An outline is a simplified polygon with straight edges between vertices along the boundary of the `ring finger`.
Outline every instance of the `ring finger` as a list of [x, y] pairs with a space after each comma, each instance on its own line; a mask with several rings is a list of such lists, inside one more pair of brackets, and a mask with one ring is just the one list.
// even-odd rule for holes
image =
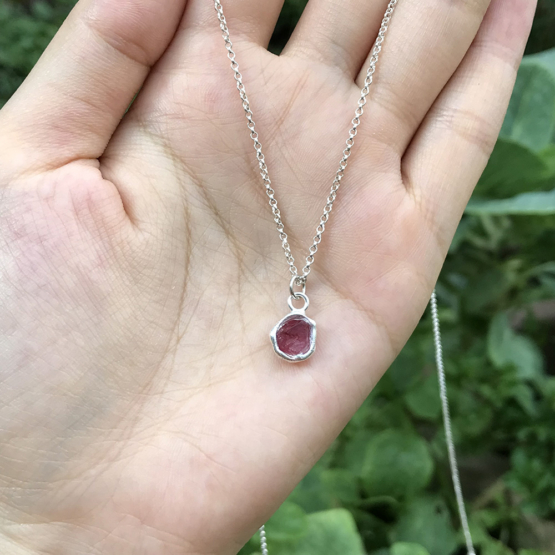
[[[490, 0], [398, 0], [386, 39], [387, 46], [380, 54], [380, 63], [369, 99], [373, 116], [369, 127], [379, 129], [383, 141], [402, 155], [432, 105], [461, 62], [478, 32]], [[366, 67], [362, 68], [356, 83], [362, 87], [366, 74]], [[371, 53], [364, 65], [370, 65]]]

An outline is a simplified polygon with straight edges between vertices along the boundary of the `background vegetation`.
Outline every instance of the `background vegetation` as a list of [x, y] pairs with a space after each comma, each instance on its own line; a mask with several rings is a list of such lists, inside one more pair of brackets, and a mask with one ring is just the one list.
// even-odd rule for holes
[[[480, 555], [530, 555], [555, 554], [555, 177], [555, 0], [540, 0], [536, 21], [502, 132], [490, 161], [457, 232], [438, 287], [454, 429], [473, 534]], [[464, 551], [448, 469], [434, 363], [430, 319], [426, 315], [403, 352], [336, 442], [267, 525], [271, 555], [462, 555]], [[75, 1], [71, 0], [0, 0], [0, 106], [23, 80]], [[307, 0], [287, 0], [272, 43], [272, 49], [279, 52]], [[250, 555], [260, 549], [255, 537], [241, 552]]]

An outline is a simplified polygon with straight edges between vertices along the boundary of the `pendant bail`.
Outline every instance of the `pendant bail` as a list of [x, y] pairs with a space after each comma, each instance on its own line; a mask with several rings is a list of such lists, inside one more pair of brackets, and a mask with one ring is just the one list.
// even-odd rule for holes
[[[307, 282], [306, 276], [293, 275], [290, 284], [290, 292], [291, 296], [298, 300], [301, 298], [299, 294], [306, 295], [306, 280]], [[294, 286], [301, 287], [301, 291], [295, 291]]]
[[[304, 314], [309, 305], [309, 300], [308, 296], [301, 292], [297, 292], [296, 294], [290, 296], [287, 301], [289, 307], [292, 312]], [[293, 304], [293, 300], [304, 300], [304, 305], [300, 308], [295, 308]]]
[[[302, 276], [294, 275], [290, 282], [290, 296], [288, 299], [288, 305], [291, 311], [297, 313], [304, 314], [309, 305], [309, 300], [306, 294], [306, 276]], [[301, 300], [305, 303], [301, 308], [296, 308], [293, 304], [294, 301], [300, 301]], [[295, 286], [301, 287], [301, 291], [295, 291]]]

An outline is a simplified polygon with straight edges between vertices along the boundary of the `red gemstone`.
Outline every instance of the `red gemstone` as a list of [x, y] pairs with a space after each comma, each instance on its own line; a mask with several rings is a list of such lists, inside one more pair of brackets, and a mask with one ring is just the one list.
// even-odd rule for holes
[[308, 353], [311, 348], [313, 330], [313, 326], [307, 318], [302, 315], [292, 315], [284, 320], [276, 331], [276, 342], [280, 351], [286, 355], [291, 357]]

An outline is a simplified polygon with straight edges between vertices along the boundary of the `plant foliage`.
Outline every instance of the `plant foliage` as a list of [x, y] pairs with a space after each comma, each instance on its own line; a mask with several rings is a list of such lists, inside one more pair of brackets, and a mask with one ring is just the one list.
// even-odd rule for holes
[[[555, 58], [553, 26], [555, 19], [555, 0], [541, 0], [527, 54], [523, 61], [499, 140], [457, 232], [438, 285], [450, 405], [473, 535], [481, 555], [537, 555], [555, 553], [555, 324]], [[328, 452], [269, 521], [267, 531], [271, 555], [459, 555], [465, 552], [449, 473], [433, 355], [431, 323], [427, 314], [401, 354]], [[71, 0], [0, 1], [0, 106], [24, 79], [73, 4]], [[306, 0], [287, 0], [270, 48], [279, 53], [305, 5]], [[242, 555], [257, 553], [260, 549], [257, 536], [242, 549]]]

